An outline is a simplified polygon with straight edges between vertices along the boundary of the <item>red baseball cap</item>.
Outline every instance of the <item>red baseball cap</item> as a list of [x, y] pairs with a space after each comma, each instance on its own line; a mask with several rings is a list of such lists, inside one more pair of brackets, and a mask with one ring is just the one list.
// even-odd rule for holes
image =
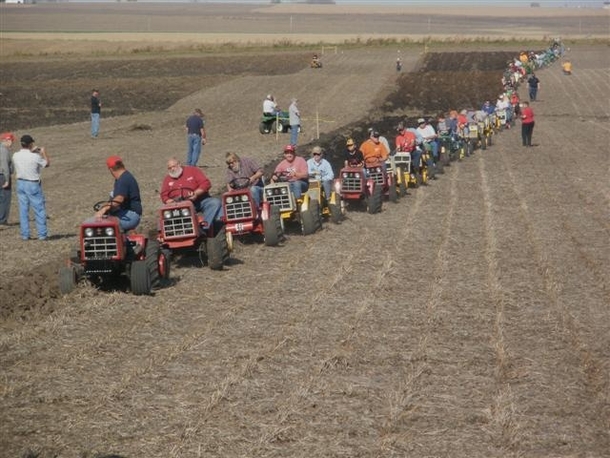
[[1, 134], [0, 135], [0, 140], [8, 140], [15, 141], [16, 138], [14, 134], [10, 132], [5, 132]]
[[106, 164], [108, 168], [112, 168], [116, 166], [118, 162], [122, 163], [123, 161], [121, 157], [115, 155], [107, 158], [106, 163]]

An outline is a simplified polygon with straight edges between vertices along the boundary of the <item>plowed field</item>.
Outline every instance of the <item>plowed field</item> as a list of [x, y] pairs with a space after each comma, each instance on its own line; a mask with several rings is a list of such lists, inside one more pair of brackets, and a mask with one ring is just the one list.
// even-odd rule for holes
[[[0, 456], [96, 457], [111, 453], [123, 457], [556, 457], [603, 457], [610, 451], [610, 203], [609, 120], [610, 64], [606, 47], [574, 46], [570, 52], [575, 74], [564, 77], [558, 65], [538, 72], [543, 85], [535, 109], [534, 148], [522, 148], [519, 127], [497, 134], [492, 147], [448, 168], [445, 174], [375, 215], [352, 211], [341, 225], [326, 224], [321, 232], [305, 237], [293, 233], [280, 248], [238, 244], [227, 267], [218, 273], [195, 265], [174, 265], [171, 284], [147, 296], [134, 296], [123, 290], [99, 291], [87, 285], [62, 298], [57, 289], [57, 269], [75, 243], [78, 224], [92, 214], [91, 205], [106, 196], [112, 184], [103, 159], [119, 153], [140, 182], [145, 206], [144, 229], [155, 227], [155, 210], [168, 156], [184, 157], [183, 122], [194, 107], [204, 108], [210, 140], [200, 161], [218, 193], [223, 188], [224, 152], [232, 150], [272, 166], [288, 138], [257, 133], [261, 99], [271, 91], [285, 107], [294, 95], [305, 118], [298, 151], [306, 157], [313, 143], [322, 143], [336, 164], [342, 139], [350, 135], [362, 141], [364, 128], [373, 124], [392, 140], [396, 120], [477, 104], [498, 94], [502, 64], [514, 49], [421, 56], [419, 51], [402, 51], [403, 73], [394, 72], [396, 49], [363, 47], [323, 55], [323, 69], [308, 68], [309, 53], [285, 53], [269, 72], [260, 72], [253, 56], [242, 72], [233, 64], [206, 75], [172, 73], [172, 66], [209, 68], [204, 56], [166, 63], [139, 62], [152, 76], [134, 76], [134, 64], [111, 59], [98, 62], [100, 78], [75, 77], [84, 105], [91, 87], [100, 87], [106, 111], [98, 140], [89, 139], [87, 112], [65, 124], [32, 123], [26, 131], [49, 150], [53, 165], [42, 172], [52, 240], [20, 242], [16, 201], [9, 227], [0, 228], [0, 369]], [[76, 59], [73, 66], [43, 58], [36, 64], [52, 73], [67, 101], [70, 90], [61, 80], [84, 64]], [[139, 98], [143, 84], [154, 84], [150, 104], [120, 116], [107, 116]], [[164, 77], [174, 93], [164, 96]]]

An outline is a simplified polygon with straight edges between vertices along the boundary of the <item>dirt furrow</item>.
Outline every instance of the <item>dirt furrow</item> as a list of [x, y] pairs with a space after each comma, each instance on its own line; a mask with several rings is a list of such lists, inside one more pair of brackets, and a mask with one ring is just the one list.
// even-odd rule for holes
[[[550, 449], [573, 443], [581, 447], [588, 443], [594, 448], [607, 441], [602, 431], [607, 431], [607, 416], [604, 390], [599, 390], [599, 380], [604, 380], [605, 358], [591, 348], [583, 331], [584, 324], [574, 313], [573, 306], [564, 299], [563, 285], [566, 281], [556, 260], [557, 256], [549, 250], [559, 246], [547, 247], [542, 236], [547, 232], [555, 233], [556, 229], [541, 219], [535, 205], [528, 193], [529, 184], [505, 162], [506, 174], [512, 184], [510, 193], [516, 204], [516, 217], [523, 232], [522, 236], [534, 265], [526, 266], [531, 275], [539, 277], [540, 287], [524, 305], [531, 301], [543, 300], [540, 304], [532, 303], [529, 310], [514, 310], [514, 312], [539, 315], [547, 309], [547, 322], [544, 327], [559, 330], [559, 334], [543, 334], [540, 329], [534, 331], [539, 335], [531, 335], [532, 339], [551, 340], [546, 343], [539, 342], [535, 345], [543, 352], [539, 357], [526, 348], [520, 348], [525, 342], [525, 328], [521, 330], [520, 343], [513, 341], [512, 345], [520, 354], [521, 369], [516, 365], [514, 374], [527, 375], [529, 364], [523, 362], [524, 356], [534, 361], [548, 358], [547, 351], [559, 352], [556, 357], [562, 360], [576, 359], [581, 367], [568, 372], [555, 373], [552, 367], [531, 368], [527, 377], [533, 380], [519, 389], [538, 386], [539, 402], [546, 409], [552, 409], [567, 392], [589, 405], [591, 414], [587, 416], [588, 432], [582, 436], [576, 431], [568, 429], [564, 430], [565, 443], [557, 437], [554, 443], [549, 431], [554, 430], [559, 433], [555, 426], [539, 424], [540, 431], [529, 429], [520, 446], [527, 449], [532, 438], [544, 438]], [[536, 195], [536, 199], [548, 200], [551, 193], [547, 191]], [[579, 315], [587, 321], [591, 319], [589, 315], [594, 310], [590, 309]], [[591, 377], [598, 382], [591, 388]], [[540, 385], [547, 386], [544, 393], [540, 391]], [[577, 409], [573, 403], [565, 409]], [[524, 420], [522, 428], [526, 428], [529, 422]], [[508, 214], [506, 206], [504, 219]]]

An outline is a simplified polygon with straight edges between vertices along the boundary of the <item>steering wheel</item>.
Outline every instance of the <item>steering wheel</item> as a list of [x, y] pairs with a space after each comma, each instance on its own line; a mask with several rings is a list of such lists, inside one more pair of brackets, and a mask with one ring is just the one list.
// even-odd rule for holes
[[179, 187], [181, 188], [177, 188], [171, 189], [168, 193], [168, 199], [172, 199], [176, 202], [187, 200], [190, 194], [194, 193], [195, 190], [191, 188], [187, 187]]
[[277, 182], [288, 182], [290, 177], [290, 175], [288, 171], [284, 171], [280, 172], [276, 172], [272, 175], [275, 175], [277, 178]]
[[103, 207], [108, 204], [116, 203], [120, 204], [121, 202], [111, 199], [109, 200], [105, 200], [97, 202], [93, 205], [93, 210], [96, 212], [100, 210]]
[[367, 168], [371, 168], [376, 167], [380, 165], [382, 161], [379, 158], [375, 157], [370, 157], [365, 159], [365, 167]]
[[250, 178], [246, 177], [238, 177], [233, 179], [228, 183], [231, 188], [236, 190], [248, 188], [250, 185]]

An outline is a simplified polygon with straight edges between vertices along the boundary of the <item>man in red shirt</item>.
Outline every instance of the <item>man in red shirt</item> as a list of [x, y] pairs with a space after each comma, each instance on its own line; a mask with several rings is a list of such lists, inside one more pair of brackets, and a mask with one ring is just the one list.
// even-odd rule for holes
[[192, 201], [197, 211], [202, 213], [205, 222], [211, 225], [216, 221], [220, 221], [222, 214], [222, 205], [220, 199], [210, 196], [211, 182], [199, 168], [195, 166], [183, 166], [177, 159], [172, 157], [168, 161], [167, 165], [168, 173], [163, 180], [161, 191], [161, 199], [163, 203], [170, 203], [188, 199]]
[[532, 136], [535, 123], [534, 120], [534, 113], [528, 102], [524, 101], [522, 104], [521, 110], [522, 132], [522, 143], [524, 147], [532, 147]]
[[307, 192], [309, 185], [309, 172], [306, 160], [302, 157], [296, 155], [296, 149], [294, 145], [290, 144], [285, 146], [283, 151], [284, 159], [277, 165], [271, 178], [271, 182], [275, 182], [279, 180], [280, 176], [286, 177], [290, 185], [290, 188], [296, 199], [300, 198], [303, 193]]

